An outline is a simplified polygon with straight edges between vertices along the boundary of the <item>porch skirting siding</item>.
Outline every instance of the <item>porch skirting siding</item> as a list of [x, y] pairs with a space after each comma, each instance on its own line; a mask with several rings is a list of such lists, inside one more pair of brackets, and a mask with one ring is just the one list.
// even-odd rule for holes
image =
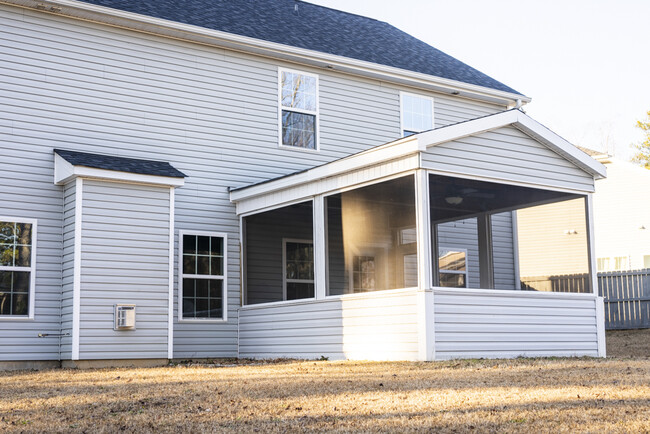
[[437, 359], [470, 358], [499, 358], [549, 356], [589, 356], [598, 357], [597, 306], [599, 300], [595, 295], [555, 293], [535, 293], [519, 291], [473, 290], [451, 289], [434, 289], [435, 353]]
[[241, 308], [239, 319], [239, 356], [243, 358], [272, 358], [285, 357], [311, 359], [327, 357], [331, 360], [351, 359], [356, 360], [418, 360], [418, 325], [416, 288], [335, 297], [319, 300], [305, 300], [272, 304], [245, 306]]

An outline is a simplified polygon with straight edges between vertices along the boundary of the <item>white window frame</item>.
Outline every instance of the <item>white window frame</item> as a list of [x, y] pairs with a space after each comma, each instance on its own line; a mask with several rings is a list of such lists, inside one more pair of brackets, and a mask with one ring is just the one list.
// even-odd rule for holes
[[[178, 280], [177, 305], [178, 315], [178, 321], [186, 323], [224, 323], [228, 321], [228, 302], [227, 298], [228, 288], [228, 238], [226, 233], [220, 232], [195, 231], [189, 230], [179, 230], [178, 270], [179, 279]], [[183, 235], [198, 236], [219, 237], [223, 239], [223, 276], [187, 274], [183, 273]], [[197, 318], [193, 317], [187, 318], [183, 318], [183, 278], [187, 278], [217, 280], [223, 280], [222, 289], [222, 319], [208, 318]]]
[[[319, 77], [318, 75], [301, 71], [278, 67], [277, 81], [278, 103], [278, 148], [295, 150], [307, 152], [320, 152], [320, 115], [319, 111], [320, 107], [319, 100]], [[290, 107], [284, 107], [282, 104], [282, 72], [308, 76], [314, 78], [316, 82], [316, 99], [315, 97], [316, 110], [313, 111]], [[282, 111], [284, 110], [315, 116], [315, 148], [313, 149], [287, 145], [283, 145], [282, 128]]]
[[[399, 137], [405, 137], [404, 133], [405, 129], [404, 120], [404, 113], [403, 100], [405, 95], [424, 99], [429, 100], [431, 104], [431, 110], [432, 116], [431, 121], [432, 129], [435, 128], [435, 113], [434, 111], [435, 107], [434, 98], [429, 96], [413, 93], [408, 92], [400, 91], [400, 132]], [[420, 130], [415, 133], [421, 132]]]
[[[440, 269], [439, 265], [436, 267], [439, 275], [444, 273], [445, 274], [464, 274], [465, 276], [464, 283], [465, 281], [465, 286], [462, 288], [455, 288], [458, 289], [469, 288], [469, 284], [468, 280], [469, 276], [469, 262], [468, 249], [449, 247], [443, 246], [439, 246], [436, 259], [439, 264], [440, 254], [440, 250], [448, 250], [460, 252], [464, 252], [465, 256], [465, 271], [453, 270], [444, 270]], [[454, 289], [454, 287], [443, 287], [445, 288]]]
[[28, 315], [0, 315], [0, 321], [30, 320], [34, 320], [35, 305], [35, 284], [37, 249], [37, 219], [32, 219], [4, 216], [0, 216], [0, 221], [7, 222], [30, 224], [32, 225], [31, 250], [31, 256], [30, 267], [0, 266], [0, 271], [26, 271], [30, 272], [30, 288], [28, 294]]
[[[308, 300], [315, 299], [315, 267], [314, 270], [314, 279], [310, 280], [302, 279], [287, 279], [286, 275], [287, 257], [287, 252], [286, 247], [287, 243], [292, 243], [311, 244], [313, 250], [314, 248], [314, 240], [303, 239], [283, 238], [282, 241], [282, 279], [283, 301]], [[287, 283], [310, 283], [314, 285], [314, 297], [300, 298], [302, 299], [287, 300]], [[315, 256], [316, 252], [314, 251], [314, 268], [315, 266]]]

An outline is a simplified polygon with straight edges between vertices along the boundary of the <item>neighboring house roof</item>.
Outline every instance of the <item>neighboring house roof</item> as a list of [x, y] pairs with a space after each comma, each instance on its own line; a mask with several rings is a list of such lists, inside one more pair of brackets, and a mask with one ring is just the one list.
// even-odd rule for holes
[[83, 166], [92, 168], [124, 172], [145, 175], [160, 176], [178, 178], [183, 178], [187, 176], [166, 162], [137, 159], [72, 151], [66, 150], [56, 149], [53, 151], [73, 166]]
[[87, 3], [157, 18], [282, 44], [379, 64], [521, 95], [511, 88], [387, 23], [372, 19], [296, 0], [80, 0]]
[[230, 189], [230, 195], [233, 202], [284, 188], [288, 185], [295, 185], [329, 177], [419, 152], [423, 152], [432, 147], [465, 137], [482, 133], [511, 125], [543, 144], [556, 153], [591, 175], [596, 179], [605, 178], [607, 169], [600, 163], [546, 127], [519, 110], [509, 110], [445, 126], [416, 134], [345, 157], [310, 169], [297, 172], [259, 183]]
[[575, 146], [579, 149], [598, 161], [604, 164], [609, 163], [612, 156], [610, 155], [606, 152], [594, 150], [592, 149], [579, 146]]

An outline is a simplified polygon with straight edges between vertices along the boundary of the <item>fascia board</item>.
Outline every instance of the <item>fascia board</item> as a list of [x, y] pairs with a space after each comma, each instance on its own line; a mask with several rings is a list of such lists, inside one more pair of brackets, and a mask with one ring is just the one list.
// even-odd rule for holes
[[206, 44], [310, 65], [393, 82], [484, 101], [509, 105], [519, 101], [529, 103], [532, 99], [523, 95], [494, 89], [403, 69], [287, 45], [176, 22], [71, 0], [52, 0], [46, 1], [24, 0], [0, 0], [0, 3], [12, 5], [133, 30]]
[[99, 179], [111, 181], [142, 184], [159, 185], [174, 187], [180, 187], [184, 185], [184, 178], [169, 177], [163, 176], [138, 174], [134, 173], [92, 168], [84, 166], [77, 166], [73, 165], [57, 154], [55, 154], [54, 185], [63, 185], [77, 178]]
[[404, 157], [422, 150], [417, 134], [409, 137], [358, 153], [351, 156], [322, 165], [306, 171], [287, 176], [260, 184], [231, 191], [230, 197], [232, 203], [292, 187], [298, 184], [305, 184], [329, 177], [360, 169], [387, 161]]

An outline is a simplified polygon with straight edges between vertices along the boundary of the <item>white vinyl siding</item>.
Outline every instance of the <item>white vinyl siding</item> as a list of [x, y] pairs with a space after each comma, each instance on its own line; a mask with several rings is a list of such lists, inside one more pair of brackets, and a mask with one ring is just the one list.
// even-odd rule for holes
[[63, 222], [63, 241], [62, 274], [61, 313], [61, 332], [64, 336], [61, 337], [61, 360], [69, 360], [72, 358], [73, 311], [74, 285], [75, 227], [76, 182], [70, 182], [64, 186], [63, 193], [63, 203], [64, 207]]
[[551, 187], [592, 191], [594, 187], [593, 177], [542, 144], [512, 126], [498, 129], [431, 147], [421, 155], [423, 167], [458, 176], [473, 176], [488, 179], [505, 180]]
[[[39, 233], [33, 322], [0, 322], [0, 360], [55, 360], [59, 358], [59, 337], [38, 338], [38, 333], [61, 333], [61, 274], [64, 237], [69, 240], [71, 222], [63, 227], [64, 187], [53, 185], [53, 147], [79, 151], [167, 161], [188, 175], [185, 186], [176, 190], [175, 222], [177, 229], [226, 232], [228, 236], [228, 323], [220, 324], [174, 323], [174, 357], [232, 357], [237, 355], [237, 310], [240, 305], [239, 221], [229, 200], [228, 187], [245, 186], [333, 160], [400, 137], [399, 85], [310, 68], [300, 68], [319, 75], [320, 152], [300, 152], [278, 147], [277, 60], [149, 35], [0, 4], [2, 99], [0, 107], [0, 141], [3, 152], [0, 174], [3, 215], [39, 219]], [[427, 92], [436, 99], [435, 116], [436, 127], [504, 110], [502, 106]], [[178, 288], [178, 269], [176, 264], [174, 288]], [[69, 338], [62, 339], [66, 353]], [[69, 308], [64, 294], [64, 311]], [[69, 314], [63, 313], [64, 327]]]
[[[168, 338], [170, 194], [169, 188], [112, 182], [83, 180], [83, 212], [81, 242], [81, 262], [79, 356], [81, 360], [91, 359], [167, 358], [167, 349]], [[114, 304], [136, 304], [136, 329], [123, 331], [114, 330]]]
[[434, 289], [435, 352], [437, 359], [466, 358], [491, 358], [561, 356], [598, 356], [598, 344], [596, 316], [596, 297], [589, 295], [574, 295], [549, 293], [537, 294], [519, 291], [500, 291], [454, 289]]
[[0, 216], [0, 316], [0, 320], [19, 319], [33, 319], [34, 311], [35, 272], [36, 268], [37, 222], [36, 220]]
[[314, 359], [324, 356], [334, 360], [348, 359], [359, 360], [418, 360], [417, 292], [411, 289], [359, 295], [352, 295], [316, 300], [278, 303], [273, 305], [248, 306], [241, 309], [239, 326], [240, 344], [239, 357], [262, 358], [273, 358], [284, 357]]

